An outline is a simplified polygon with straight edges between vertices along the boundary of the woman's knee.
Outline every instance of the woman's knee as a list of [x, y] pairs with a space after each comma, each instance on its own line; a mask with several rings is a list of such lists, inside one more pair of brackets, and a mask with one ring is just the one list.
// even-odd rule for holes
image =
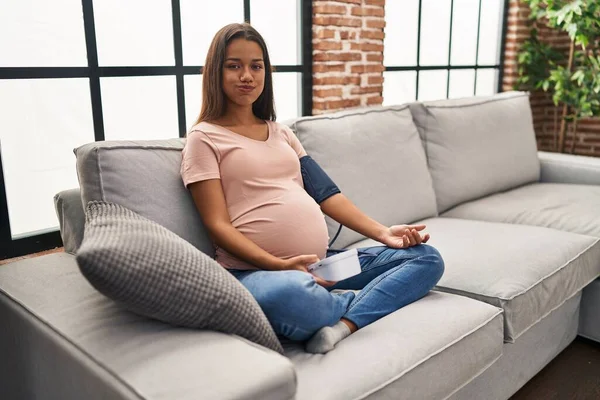
[[438, 250], [434, 247], [430, 245], [424, 243], [420, 245], [415, 247], [417, 249], [420, 251], [421, 255], [428, 255], [437, 256], [441, 258], [441, 256]]
[[423, 245], [425, 249], [424, 250], [424, 254], [420, 257], [423, 262], [423, 270], [426, 274], [427, 280], [430, 281], [431, 287], [435, 286], [442, 276], [445, 270], [445, 264], [443, 259], [441, 255], [438, 250], [431, 246], [427, 245]]
[[338, 321], [346, 310], [346, 304], [331, 294], [325, 289], [317, 284], [311, 275], [298, 271], [283, 271], [278, 273], [276, 278], [264, 286], [259, 295], [255, 297], [277, 333], [285, 336], [293, 340], [306, 340], [319, 329], [324, 326], [331, 325]]
[[266, 313], [282, 308], [284, 309], [289, 308], [291, 304], [295, 304], [299, 301], [306, 300], [306, 296], [310, 293], [316, 283], [310, 275], [299, 271], [282, 271], [275, 274], [261, 289], [259, 293], [254, 293], [256, 300]]

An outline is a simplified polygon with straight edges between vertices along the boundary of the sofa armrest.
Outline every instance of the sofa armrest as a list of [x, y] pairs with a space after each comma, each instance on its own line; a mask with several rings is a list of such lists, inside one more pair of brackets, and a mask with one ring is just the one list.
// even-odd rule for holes
[[65, 251], [74, 255], [81, 244], [83, 237], [85, 221], [85, 214], [82, 203], [80, 189], [78, 188], [59, 192], [54, 197], [55, 209], [58, 217], [60, 228], [60, 232]]
[[538, 152], [538, 156], [541, 164], [541, 182], [582, 184], [593, 185], [600, 185], [600, 158], [582, 156], [547, 152]]

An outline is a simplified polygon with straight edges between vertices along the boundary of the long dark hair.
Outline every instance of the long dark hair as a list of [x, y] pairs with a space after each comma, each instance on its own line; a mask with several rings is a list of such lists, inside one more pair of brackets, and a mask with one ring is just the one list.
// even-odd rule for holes
[[276, 116], [274, 106], [274, 102], [271, 65], [265, 41], [262, 37], [249, 23], [234, 23], [221, 28], [214, 37], [210, 46], [203, 69], [203, 81], [202, 104], [200, 114], [196, 122], [215, 120], [224, 115], [226, 108], [225, 94], [222, 88], [222, 81], [223, 69], [227, 47], [231, 41], [240, 38], [257, 43], [262, 49], [265, 68], [265, 75], [264, 88], [261, 94], [252, 106], [254, 116], [264, 120], [275, 120]]

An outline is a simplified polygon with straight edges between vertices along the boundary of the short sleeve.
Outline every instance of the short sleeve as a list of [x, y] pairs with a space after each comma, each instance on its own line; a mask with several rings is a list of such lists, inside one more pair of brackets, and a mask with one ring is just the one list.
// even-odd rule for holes
[[297, 137], [290, 128], [284, 125], [280, 124], [281, 129], [284, 133], [290, 145], [298, 155], [298, 158], [301, 158], [307, 155], [307, 154], [302, 145]]
[[210, 179], [220, 179], [219, 160], [219, 155], [218, 150], [207, 135], [203, 132], [199, 131], [193, 131], [188, 135], [186, 144], [182, 152], [181, 175], [185, 186], [188, 187], [189, 184]]

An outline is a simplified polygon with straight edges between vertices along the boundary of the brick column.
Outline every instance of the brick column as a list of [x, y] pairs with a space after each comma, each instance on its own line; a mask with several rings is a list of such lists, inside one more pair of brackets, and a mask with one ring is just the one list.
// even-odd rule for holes
[[[512, 90], [517, 79], [517, 54], [521, 45], [529, 35], [529, 28], [526, 23], [529, 13], [529, 7], [518, 0], [510, 0], [505, 50], [503, 90]], [[560, 111], [554, 105], [550, 94], [542, 91], [534, 91], [531, 97], [531, 104], [538, 149], [546, 151], [554, 151], [555, 131], [557, 134], [560, 124]], [[593, 156], [600, 156], [600, 118], [580, 120], [578, 124], [578, 136], [574, 153]], [[570, 40], [567, 35], [541, 26], [537, 35], [541, 40], [551, 44], [568, 55]], [[572, 126], [569, 126], [565, 143], [565, 151], [569, 151], [573, 139], [572, 134]], [[555, 123], [555, 116], [559, 117]]]
[[382, 104], [383, 78], [384, 65], [383, 67], [384, 10], [385, 0], [331, 0], [327, 1], [315, 0], [313, 4], [313, 114], [319, 114], [352, 107]]

